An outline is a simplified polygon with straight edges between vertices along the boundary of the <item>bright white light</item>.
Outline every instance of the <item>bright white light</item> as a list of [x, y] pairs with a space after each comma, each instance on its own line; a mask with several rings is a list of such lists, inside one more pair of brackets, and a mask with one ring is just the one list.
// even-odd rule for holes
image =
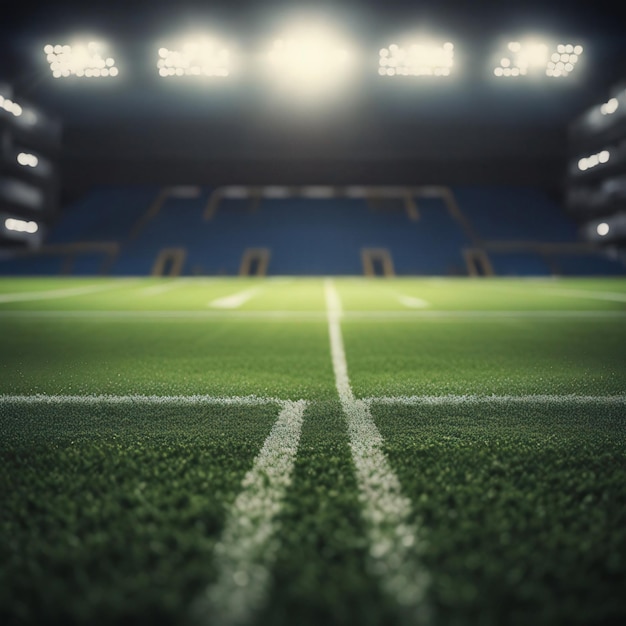
[[450, 41], [442, 44], [437, 44], [418, 42], [403, 47], [393, 43], [387, 48], [381, 49], [379, 53], [379, 75], [384, 76], [450, 76], [454, 62], [454, 46]]
[[20, 152], [17, 156], [17, 161], [20, 165], [34, 168], [38, 166], [39, 161], [36, 155], [30, 153]]
[[29, 234], [35, 234], [38, 230], [38, 224], [33, 221], [29, 221], [13, 218], [7, 218], [4, 224], [6, 229], [11, 231], [28, 233]]
[[619, 102], [616, 97], [612, 97], [606, 102], [601, 105], [600, 109], [601, 115], [610, 115], [616, 112], [618, 108]]
[[275, 78], [283, 81], [291, 90], [302, 91], [310, 94], [324, 91], [346, 76], [353, 63], [353, 53], [338, 36], [326, 29], [311, 25], [295, 29], [287, 36], [276, 38], [271, 45], [266, 57], [269, 68]]
[[0, 108], [16, 117], [20, 117], [23, 113], [23, 108], [19, 104], [8, 98], [6, 98], [0, 95]]
[[603, 150], [601, 151], [590, 155], [586, 157], [579, 159], [577, 166], [580, 171], [585, 171], [589, 169], [608, 162], [610, 158], [610, 152], [607, 150]]
[[583, 50], [582, 45], [574, 45], [569, 43], [567, 44], [557, 44], [555, 53], [553, 53], [545, 68], [545, 74], [550, 77], [557, 78], [568, 76], [574, 69], [579, 60]]
[[583, 51], [583, 46], [569, 43], [561, 43], [557, 44], [536, 40], [508, 41], [505, 54], [499, 53], [493, 72], [496, 77], [516, 77], [543, 73], [544, 75], [554, 78], [566, 77], [573, 72]]
[[66, 78], [72, 76], [81, 77], [113, 77], [118, 75], [119, 71], [115, 64], [115, 59], [109, 55], [107, 46], [100, 42], [91, 41], [74, 45], [48, 44], [43, 47], [53, 78]]
[[598, 223], [596, 230], [598, 235], [602, 236], [606, 236], [609, 232], [610, 228], [608, 224], [604, 222], [599, 224]]
[[197, 38], [184, 41], [176, 50], [163, 47], [158, 48], [158, 59], [156, 64], [160, 77], [181, 76], [224, 77], [229, 76], [232, 70], [232, 60], [230, 50], [218, 41], [208, 38]]

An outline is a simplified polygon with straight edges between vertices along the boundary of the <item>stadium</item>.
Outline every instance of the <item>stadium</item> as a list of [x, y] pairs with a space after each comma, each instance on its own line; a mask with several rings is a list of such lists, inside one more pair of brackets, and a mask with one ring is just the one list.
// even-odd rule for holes
[[15, 3], [0, 20], [0, 622], [7, 626], [293, 626], [601, 626], [626, 624], [626, 29], [613, 3], [360, 1], [269, 2], [87, 2]]

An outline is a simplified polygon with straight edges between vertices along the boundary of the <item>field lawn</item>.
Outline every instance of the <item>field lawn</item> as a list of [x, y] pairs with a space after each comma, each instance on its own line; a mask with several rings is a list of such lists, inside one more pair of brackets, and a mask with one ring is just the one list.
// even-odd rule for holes
[[400, 626], [625, 625], [626, 619], [626, 279], [394, 279], [281, 277], [264, 279], [154, 278], [8, 278], [0, 280], [0, 619], [2, 625], [319, 625]]

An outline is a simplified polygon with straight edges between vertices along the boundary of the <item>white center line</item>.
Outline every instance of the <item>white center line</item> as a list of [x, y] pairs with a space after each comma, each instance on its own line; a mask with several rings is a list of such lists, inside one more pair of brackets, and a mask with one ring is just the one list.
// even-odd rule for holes
[[359, 495], [368, 532], [371, 573], [378, 576], [384, 589], [411, 617], [414, 623], [423, 624], [430, 622], [431, 612], [425, 596], [431, 578], [419, 559], [420, 544], [417, 529], [411, 522], [411, 505], [409, 499], [402, 494], [400, 482], [390, 465], [383, 450], [383, 440], [376, 426], [367, 403], [354, 397], [350, 384], [340, 322], [342, 315], [341, 301], [331, 278], [325, 280], [325, 290], [332, 362], [338, 394], [346, 417], [351, 450], [359, 487]]
[[265, 601], [270, 580], [270, 570], [279, 546], [278, 529], [278, 518], [284, 494], [291, 482], [291, 478], [298, 447], [306, 401], [283, 402], [283, 407], [252, 467], [242, 481], [242, 490], [234, 502], [227, 516], [223, 533], [215, 548], [215, 557], [218, 573], [216, 582], [207, 589], [192, 608], [193, 617], [201, 623], [227, 626], [247, 623]]

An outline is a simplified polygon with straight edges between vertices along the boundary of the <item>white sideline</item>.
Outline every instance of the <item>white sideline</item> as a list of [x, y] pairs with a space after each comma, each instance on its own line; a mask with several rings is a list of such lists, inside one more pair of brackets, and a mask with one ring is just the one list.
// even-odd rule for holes
[[411, 507], [409, 499], [402, 494], [399, 480], [390, 466], [382, 448], [383, 440], [374, 422], [367, 403], [355, 398], [350, 385], [340, 323], [342, 314], [339, 296], [331, 279], [325, 279], [325, 292], [332, 362], [335, 376], [336, 386], [346, 418], [353, 461], [355, 465], [364, 517], [366, 522], [370, 549], [369, 553], [372, 572], [379, 577], [384, 590], [419, 623], [429, 623], [430, 611], [425, 598], [430, 577], [418, 558], [418, 540], [417, 529], [410, 523]]
[[114, 283], [110, 283], [105, 285], [89, 285], [78, 287], [65, 288], [61, 289], [21, 292], [17, 292], [0, 294], [0, 303], [43, 300], [67, 297], [92, 293], [114, 288], [118, 286]]
[[458, 395], [451, 394], [440, 396], [416, 396], [376, 397], [364, 398], [363, 402], [370, 406], [374, 404], [391, 405], [422, 406], [453, 405], [470, 405], [494, 403], [499, 404], [543, 404], [547, 405], [556, 404], [577, 404], [586, 405], [595, 404], [610, 405], [615, 404], [619, 405], [626, 404], [626, 394], [606, 395], [556, 394], [495, 395], [478, 395], [474, 394]]
[[228, 296], [216, 299], [210, 302], [208, 306], [215, 308], [230, 309], [238, 308], [254, 296], [261, 289], [257, 287], [249, 289]]
[[276, 404], [283, 407], [290, 402], [280, 399], [253, 395], [245, 396], [221, 397], [202, 395], [169, 395], [165, 396], [132, 394], [124, 395], [93, 394], [89, 395], [37, 394], [29, 395], [10, 395], [0, 395], [0, 404], [16, 404], [29, 405], [36, 404], [59, 405], [71, 404], [88, 406], [102, 404], [123, 405], [127, 404], [134, 405], [166, 405], [170, 404], [183, 405], [199, 405], [203, 404], [224, 406], [231, 405], [244, 405], [253, 406], [269, 404]]
[[215, 548], [215, 559], [218, 571], [217, 581], [211, 585], [192, 607], [193, 616], [202, 623], [227, 626], [247, 623], [251, 617], [264, 603], [270, 577], [270, 569], [279, 546], [277, 516], [280, 511], [284, 494], [291, 482], [291, 476], [298, 448], [306, 401], [285, 403], [252, 468], [242, 481], [242, 489], [229, 510], [222, 535]]

